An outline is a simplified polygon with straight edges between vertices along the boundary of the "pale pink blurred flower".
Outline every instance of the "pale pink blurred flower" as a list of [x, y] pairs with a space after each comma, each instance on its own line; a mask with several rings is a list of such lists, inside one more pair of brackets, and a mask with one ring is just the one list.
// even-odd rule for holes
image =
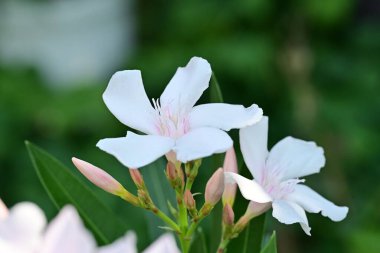
[[[95, 239], [92, 235], [84, 226], [75, 208], [71, 206], [65, 206], [51, 222], [45, 230], [46, 222], [45, 216], [39, 207], [32, 203], [24, 202], [14, 206], [5, 218], [0, 219], [0, 253], [97, 253], [137, 253], [136, 242], [136, 236], [134, 232], [128, 232], [126, 235], [109, 245], [101, 247], [97, 247]], [[179, 253], [174, 237], [170, 234], [165, 234], [144, 251], [146, 253]], [[0, 207], [5, 210], [5, 206]]]
[[[0, 219], [0, 253], [37, 253], [42, 240], [43, 231], [46, 224], [46, 219], [43, 213], [39, 207], [32, 203], [26, 202], [17, 204], [10, 209], [8, 214]], [[1, 209], [5, 210], [6, 208], [3, 204]]]
[[261, 108], [254, 104], [248, 108], [238, 105], [219, 103], [206, 104], [194, 106], [203, 93], [208, 87], [212, 73], [210, 65], [206, 60], [198, 57], [193, 57], [185, 67], [180, 66], [160, 97], [151, 104], [145, 92], [140, 71], [136, 70], [129, 70], [117, 72], [113, 75], [103, 96], [105, 104], [118, 120], [127, 126], [147, 135], [139, 135], [128, 131], [126, 137], [104, 139], [99, 141], [97, 146], [104, 151], [114, 156], [123, 164], [129, 168], [139, 168], [146, 165], [167, 154], [169, 160], [185, 162], [209, 156], [215, 153], [223, 153], [232, 146], [232, 140], [225, 131], [235, 128], [241, 128], [254, 124], [260, 120], [263, 113]]

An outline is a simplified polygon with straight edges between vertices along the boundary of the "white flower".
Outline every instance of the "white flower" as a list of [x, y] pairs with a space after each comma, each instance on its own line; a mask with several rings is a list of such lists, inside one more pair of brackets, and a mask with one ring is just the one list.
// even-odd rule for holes
[[[46, 220], [44, 215], [39, 207], [32, 203], [25, 202], [15, 205], [9, 212], [0, 200], [0, 253], [6, 253], [10, 252], [15, 253], [90, 253], [137, 253], [136, 242], [136, 236], [133, 232], [129, 232], [123, 237], [109, 245], [98, 248], [95, 240], [92, 235], [84, 226], [79, 216], [74, 207], [70, 206], [64, 207], [48, 226], [45, 232]], [[179, 253], [174, 237], [170, 234], [165, 234], [158, 239], [143, 252], [145, 253]]]
[[126, 137], [104, 139], [99, 141], [97, 146], [104, 151], [116, 157], [121, 163], [130, 168], [138, 168], [148, 164], [166, 154], [176, 154], [176, 159], [182, 162], [186, 162], [218, 153], [224, 152], [232, 146], [232, 140], [225, 131], [235, 128], [242, 128], [258, 122], [262, 116], [262, 110], [255, 104], [246, 109], [241, 105], [233, 105], [221, 103], [206, 104], [194, 106], [197, 101], [208, 87], [212, 72], [209, 63], [204, 59], [194, 56], [187, 65], [178, 69], [159, 99], [153, 101], [153, 107], [149, 100], [144, 89], [140, 71], [136, 70], [128, 70], [115, 73], [111, 79], [103, 96], [104, 101], [108, 108], [123, 124], [146, 134], [147, 135], [139, 135], [129, 131]]
[[16, 204], [9, 212], [4, 204], [0, 201], [0, 252], [3, 253], [33, 253], [37, 251], [42, 241], [42, 234], [46, 223], [46, 219], [43, 213], [39, 207], [32, 203], [27, 203], [27, 202]]
[[[287, 224], [299, 223], [307, 235], [310, 235], [310, 229], [305, 211], [313, 213], [321, 212], [322, 215], [329, 218], [334, 221], [342, 221], [346, 216], [348, 211], [348, 207], [340, 207], [327, 200], [307, 186], [302, 184], [304, 180], [299, 178], [319, 172], [325, 164], [324, 150], [313, 142], [308, 142], [290, 137], [286, 137], [275, 145], [269, 153], [267, 147], [268, 125], [268, 118], [264, 116], [258, 124], [240, 130], [240, 144], [244, 159], [246, 164], [254, 178], [254, 180], [247, 179], [237, 174], [229, 172], [225, 173], [227, 181], [232, 181], [237, 183], [243, 196], [251, 202], [247, 212], [251, 209], [257, 215], [268, 209], [271, 205], [273, 209], [272, 215], [281, 222]], [[267, 209], [263, 203], [267, 203]]]

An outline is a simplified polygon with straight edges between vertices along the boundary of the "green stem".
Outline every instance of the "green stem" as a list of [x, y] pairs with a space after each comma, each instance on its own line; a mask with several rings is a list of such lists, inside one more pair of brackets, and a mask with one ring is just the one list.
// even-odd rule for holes
[[227, 247], [230, 241], [230, 239], [225, 239], [221, 240], [221, 241], [218, 247], [217, 253], [225, 253], [227, 251]]
[[159, 209], [155, 209], [154, 208], [153, 213], [166, 223], [168, 226], [178, 233], [182, 232], [181, 231], [179, 226], [170, 218], [164, 213], [160, 210]]

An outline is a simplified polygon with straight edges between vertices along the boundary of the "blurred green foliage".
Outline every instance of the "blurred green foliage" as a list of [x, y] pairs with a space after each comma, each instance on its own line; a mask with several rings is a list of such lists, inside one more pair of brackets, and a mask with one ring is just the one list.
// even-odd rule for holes
[[[178, 1], [172, 2], [162, 1], [139, 1], [135, 4], [137, 20], [137, 49], [132, 59], [118, 69], [141, 69], [148, 94], [152, 97], [158, 97], [178, 66], [184, 66], [191, 56], [198, 55], [209, 60], [221, 86], [225, 102], [249, 105], [253, 102], [259, 104], [270, 118], [269, 143], [273, 144], [287, 135], [314, 141], [325, 148], [327, 164], [320, 174], [307, 178], [308, 184], [337, 204], [350, 206], [348, 218], [344, 221], [336, 224], [318, 215], [309, 215], [313, 237], [307, 237], [297, 225], [285, 226], [270, 219], [269, 227], [277, 230], [279, 252], [351, 252], [379, 253], [376, 240], [380, 235], [379, 225], [380, 188], [378, 181], [380, 177], [380, 20], [379, 3], [375, 1], [333, 0], [321, 2], [317, 0], [303, 1], [247, 0], [225, 1], [216, 0], [202, 1]], [[127, 171], [112, 158], [94, 147], [100, 138], [125, 135], [127, 129], [108, 112], [101, 99], [101, 95], [106, 86], [108, 77], [101, 83], [91, 86], [81, 86], [73, 90], [51, 90], [34, 69], [0, 67], [0, 195], [8, 205], [25, 200], [31, 200], [43, 207], [51, 217], [55, 211], [32, 168], [24, 146], [24, 140], [28, 139], [47, 149], [72, 168], [70, 158], [75, 155], [102, 167], [124, 183], [129, 190], [134, 188]], [[130, 219], [139, 234], [145, 234], [147, 229], [141, 219], [128, 216], [132, 207], [126, 205], [119, 200], [92, 187], [100, 197], [125, 219]], [[206, 160], [199, 181], [193, 186], [201, 193], [208, 177], [215, 168], [208, 168]], [[236, 213], [242, 213], [247, 205], [239, 195], [236, 208]], [[210, 221], [205, 220], [205, 230], [209, 229]], [[142, 239], [141, 248], [148, 243]], [[232, 130], [232, 135], [236, 138], [237, 132]], [[243, 169], [242, 174], [249, 175]]]

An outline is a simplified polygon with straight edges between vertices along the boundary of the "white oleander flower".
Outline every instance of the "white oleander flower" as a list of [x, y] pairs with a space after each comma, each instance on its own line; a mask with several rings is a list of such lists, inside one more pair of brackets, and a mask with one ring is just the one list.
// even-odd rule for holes
[[344, 219], [348, 212], [348, 208], [337, 206], [320, 195], [310, 188], [303, 184], [304, 180], [299, 178], [319, 172], [325, 164], [324, 150], [313, 142], [308, 142], [291, 137], [287, 137], [279, 142], [268, 152], [267, 146], [268, 128], [268, 117], [263, 117], [261, 121], [254, 125], [240, 130], [240, 140], [241, 150], [246, 164], [254, 178], [253, 180], [245, 178], [235, 173], [225, 172], [226, 180], [237, 184], [244, 198], [251, 201], [246, 214], [256, 216], [272, 207], [273, 209], [272, 215], [279, 221], [286, 224], [300, 223], [306, 234], [310, 235], [310, 229], [305, 211], [312, 213], [318, 213], [318, 212], [334, 221], [340, 221]]
[[126, 137], [104, 139], [99, 141], [97, 146], [104, 151], [116, 157], [121, 163], [130, 168], [138, 168], [146, 165], [165, 155], [172, 157], [182, 162], [186, 162], [226, 151], [232, 146], [232, 140], [225, 131], [235, 128], [241, 128], [254, 124], [260, 120], [263, 113], [261, 108], [254, 104], [247, 109], [240, 105], [235, 105], [220, 103], [205, 104], [194, 106], [197, 101], [208, 87], [212, 72], [210, 65], [206, 60], [198, 57], [193, 57], [186, 67], [180, 67], [175, 74], [160, 97], [151, 104], [145, 92], [140, 71], [136, 70], [128, 70], [115, 73], [111, 79], [103, 96], [104, 101], [108, 108], [122, 124], [147, 134], [142, 136], [129, 131]]

